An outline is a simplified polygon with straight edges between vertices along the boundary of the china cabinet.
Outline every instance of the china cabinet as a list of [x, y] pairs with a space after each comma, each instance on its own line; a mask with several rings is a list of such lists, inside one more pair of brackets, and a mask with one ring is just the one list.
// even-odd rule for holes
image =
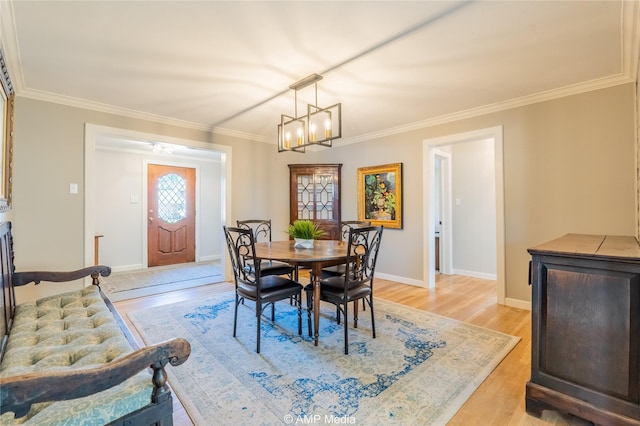
[[324, 238], [331, 239], [340, 239], [341, 206], [340, 201], [340, 177], [342, 164], [290, 164], [290, 223], [300, 219], [307, 219], [316, 222], [320, 228], [327, 232]]

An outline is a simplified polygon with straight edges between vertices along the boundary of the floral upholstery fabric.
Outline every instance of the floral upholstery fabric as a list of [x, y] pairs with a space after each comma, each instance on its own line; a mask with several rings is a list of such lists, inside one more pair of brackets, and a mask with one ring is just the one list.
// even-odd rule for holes
[[[133, 351], [95, 286], [76, 291], [44, 298], [17, 306], [12, 329], [8, 340], [5, 354], [0, 367], [0, 377], [5, 378], [35, 372], [63, 371], [93, 368], [122, 357]], [[14, 420], [14, 413], [6, 413], [0, 417], [0, 424], [53, 425], [102, 425], [147, 405], [150, 401], [153, 388], [149, 372], [143, 371], [122, 384], [96, 394], [74, 400], [34, 404], [26, 416]]]

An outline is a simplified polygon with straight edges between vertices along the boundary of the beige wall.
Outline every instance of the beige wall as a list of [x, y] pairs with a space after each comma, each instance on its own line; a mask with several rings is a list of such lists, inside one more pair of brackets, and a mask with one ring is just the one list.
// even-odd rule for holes
[[[339, 146], [322, 152], [302, 154], [291, 153], [277, 154], [276, 146], [196, 131], [18, 97], [16, 102], [14, 168], [14, 206], [10, 216], [14, 223], [17, 268], [21, 270], [40, 269], [69, 269], [83, 266], [83, 196], [84, 124], [89, 123], [232, 146], [232, 214], [227, 223], [246, 217], [272, 217], [275, 236], [288, 225], [288, 163], [343, 162], [342, 213], [344, 219], [357, 217], [356, 176], [359, 167], [398, 162], [404, 162], [404, 230], [386, 230], [378, 271], [408, 281], [422, 280], [422, 215], [422, 143], [424, 139], [504, 125], [504, 171], [506, 230], [506, 298], [528, 301], [531, 293], [526, 280], [528, 256], [525, 248], [569, 232], [627, 234], [635, 233], [635, 157], [634, 84], [621, 86], [477, 117], [350, 145]], [[72, 181], [80, 184], [79, 195], [69, 195], [68, 186]], [[40, 290], [29, 289], [23, 297], [39, 296]]]
[[[84, 267], [84, 132], [86, 123], [232, 147], [232, 163], [231, 217], [226, 218], [229, 225], [239, 218], [258, 217], [273, 217], [274, 239], [279, 236], [276, 230], [285, 230], [289, 219], [288, 162], [300, 161], [303, 156], [278, 155], [275, 145], [259, 143], [228, 136], [103, 113], [18, 97], [15, 110], [14, 189], [13, 208], [4, 218], [13, 221], [16, 270], [69, 270]], [[68, 285], [44, 286], [30, 285], [16, 292], [19, 302], [82, 286], [79, 281]], [[69, 195], [69, 183], [79, 183], [78, 195]]]
[[317, 157], [318, 161], [343, 162], [343, 217], [355, 217], [357, 210], [354, 180], [359, 167], [398, 162], [404, 162], [404, 180], [405, 214], [403, 230], [385, 230], [379, 270], [385, 273], [419, 279], [422, 275], [422, 155], [422, 140], [497, 126], [504, 127], [504, 162], [506, 265], [506, 298], [530, 302], [530, 289], [527, 284], [528, 258], [527, 248], [570, 232], [576, 233], [635, 234], [635, 179], [634, 84], [627, 84], [611, 88], [513, 109], [324, 151]]

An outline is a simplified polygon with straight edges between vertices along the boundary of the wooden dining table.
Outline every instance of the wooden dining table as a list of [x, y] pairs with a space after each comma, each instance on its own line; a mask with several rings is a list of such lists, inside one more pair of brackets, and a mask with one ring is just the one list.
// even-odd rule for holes
[[279, 241], [255, 243], [255, 253], [256, 257], [262, 260], [276, 260], [286, 262], [296, 267], [296, 271], [301, 267], [310, 267], [312, 272], [311, 276], [313, 287], [314, 339], [314, 345], [318, 346], [319, 331], [320, 307], [320, 279], [323, 267], [346, 263], [348, 243], [340, 240], [315, 240], [313, 248], [299, 248], [294, 246], [294, 241]]

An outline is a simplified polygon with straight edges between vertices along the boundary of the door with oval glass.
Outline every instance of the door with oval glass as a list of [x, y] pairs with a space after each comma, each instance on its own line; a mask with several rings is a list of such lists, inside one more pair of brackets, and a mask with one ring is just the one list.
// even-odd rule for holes
[[191, 262], [195, 261], [195, 169], [153, 164], [148, 164], [148, 221], [148, 267]]

